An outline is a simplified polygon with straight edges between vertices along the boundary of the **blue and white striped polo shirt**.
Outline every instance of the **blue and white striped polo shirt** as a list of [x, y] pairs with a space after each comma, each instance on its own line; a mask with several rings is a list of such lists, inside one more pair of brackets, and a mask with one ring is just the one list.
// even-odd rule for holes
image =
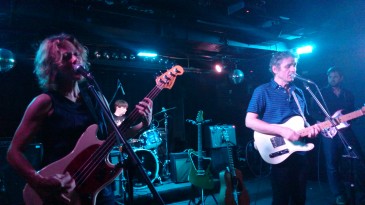
[[[246, 112], [255, 113], [259, 115], [259, 119], [271, 124], [281, 124], [285, 122], [290, 118], [294, 116], [301, 116], [300, 112], [296, 103], [292, 95], [287, 92], [283, 87], [279, 85], [271, 78], [271, 81], [258, 87], [255, 89]], [[295, 90], [295, 92], [302, 110], [305, 113], [306, 102], [302, 90], [298, 88], [293, 84], [290, 84], [289, 91]]]

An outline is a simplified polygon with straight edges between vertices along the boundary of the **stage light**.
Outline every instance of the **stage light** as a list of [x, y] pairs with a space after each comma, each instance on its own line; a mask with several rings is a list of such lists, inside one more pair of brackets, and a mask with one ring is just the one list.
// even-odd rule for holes
[[120, 55], [120, 59], [125, 60], [129, 59], [128, 58], [128, 57], [125, 53], [121, 53]]
[[108, 59], [110, 59], [110, 57], [109, 53], [105, 51], [104, 53], [103, 51], [103, 58]]
[[121, 57], [115, 52], [113, 52], [111, 56], [112, 59], [117, 60]]
[[97, 50], [95, 51], [94, 52], [94, 57], [97, 59], [99, 59], [101, 56], [100, 52]]
[[157, 54], [155, 53], [144, 52], [140, 52], [136, 55], [140, 57], [157, 57]]
[[313, 49], [313, 47], [309, 45], [301, 47], [300, 47], [296, 49], [296, 53], [300, 55], [301, 54], [312, 53]]
[[216, 63], [214, 67], [216, 72], [221, 73], [223, 70], [223, 65], [220, 63]]

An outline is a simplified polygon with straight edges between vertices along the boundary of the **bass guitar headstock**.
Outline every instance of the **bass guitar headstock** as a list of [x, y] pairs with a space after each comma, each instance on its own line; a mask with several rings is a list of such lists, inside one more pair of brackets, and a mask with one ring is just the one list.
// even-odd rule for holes
[[168, 70], [164, 73], [156, 78], [156, 84], [159, 88], [163, 89], [164, 88], [171, 89], [175, 81], [177, 76], [181, 75], [184, 73], [184, 69], [181, 66], [177, 65]]

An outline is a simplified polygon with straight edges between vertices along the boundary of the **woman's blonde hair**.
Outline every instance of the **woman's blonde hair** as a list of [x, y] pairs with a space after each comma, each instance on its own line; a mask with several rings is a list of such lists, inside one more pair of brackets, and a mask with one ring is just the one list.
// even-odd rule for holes
[[54, 89], [56, 76], [58, 67], [62, 64], [62, 57], [61, 48], [67, 48], [66, 42], [71, 43], [76, 49], [78, 53], [80, 62], [79, 63], [83, 65], [88, 70], [88, 64], [87, 60], [88, 50], [75, 38], [71, 35], [62, 33], [58, 35], [51, 36], [43, 40], [39, 47], [38, 51], [36, 52], [36, 56], [34, 62], [34, 72], [38, 80], [40, 88], [46, 91], [52, 89]]

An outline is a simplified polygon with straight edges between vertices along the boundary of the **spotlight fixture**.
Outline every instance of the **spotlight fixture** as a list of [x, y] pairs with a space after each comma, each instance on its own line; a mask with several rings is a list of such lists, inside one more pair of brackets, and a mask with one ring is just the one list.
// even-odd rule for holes
[[106, 51], [104, 51], [103, 54], [103, 58], [108, 59], [110, 59], [110, 56], [108, 52]]
[[128, 57], [125, 53], [121, 53], [120, 55], [120, 59], [125, 60], [129, 59], [128, 58]]
[[118, 54], [115, 52], [113, 52], [111, 56], [112, 59], [117, 60], [120, 58]]
[[221, 73], [223, 70], [223, 65], [220, 63], [216, 63], [214, 66], [215, 71], [219, 73]]
[[101, 58], [101, 55], [99, 51], [97, 50], [95, 51], [94, 52], [94, 57], [97, 59]]

